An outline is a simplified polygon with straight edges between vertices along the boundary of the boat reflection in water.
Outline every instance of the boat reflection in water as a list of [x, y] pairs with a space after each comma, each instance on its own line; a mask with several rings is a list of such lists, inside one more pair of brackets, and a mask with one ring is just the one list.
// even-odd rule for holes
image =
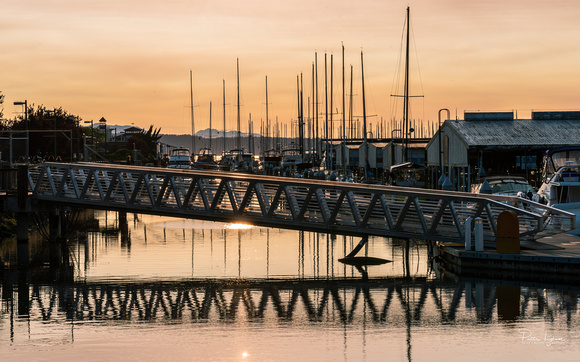
[[388, 354], [390, 360], [461, 360], [467, 355], [477, 359], [483, 351], [486, 359], [505, 360], [507, 355], [534, 361], [538, 357], [560, 360], [576, 356], [580, 348], [578, 297], [579, 288], [572, 286], [559, 287], [475, 279], [461, 279], [445, 274], [428, 255], [428, 245], [422, 242], [371, 238], [361, 254], [389, 259], [391, 263], [368, 267], [369, 279], [363, 280], [356, 268], [337, 262], [359, 242], [356, 238], [263, 228], [240, 224], [228, 224], [137, 215], [128, 215], [126, 229], [113, 212], [96, 213], [101, 228], [86, 232], [86, 228], [70, 239], [71, 257], [75, 264], [73, 280], [54, 282], [35, 282], [35, 277], [18, 285], [5, 278], [1, 288], [2, 306], [0, 317], [0, 357], [14, 359], [68, 358], [73, 354], [82, 360], [159, 360], [236, 360], [384, 360]]

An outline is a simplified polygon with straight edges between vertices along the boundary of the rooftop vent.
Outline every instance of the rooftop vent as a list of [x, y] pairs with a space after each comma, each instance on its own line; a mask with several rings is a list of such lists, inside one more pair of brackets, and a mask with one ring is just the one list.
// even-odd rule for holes
[[580, 111], [557, 111], [553, 112], [549, 111], [541, 111], [539, 112], [532, 112], [532, 119], [535, 120], [580, 120]]
[[465, 112], [464, 117], [465, 121], [491, 121], [489, 120], [498, 121], [509, 121], [514, 119], [514, 115], [513, 110], [509, 112]]

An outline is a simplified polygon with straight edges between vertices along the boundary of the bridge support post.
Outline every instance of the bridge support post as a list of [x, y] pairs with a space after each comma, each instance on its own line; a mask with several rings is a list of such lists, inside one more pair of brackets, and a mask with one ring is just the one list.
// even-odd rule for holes
[[17, 169], [17, 194], [18, 210], [16, 214], [17, 228], [17, 257], [18, 269], [22, 271], [27, 271], [30, 263], [29, 254], [29, 237], [28, 233], [29, 219], [29, 211], [27, 206], [28, 188], [28, 167], [25, 165], [19, 165]]
[[22, 212], [18, 212], [16, 217], [17, 227], [17, 261], [19, 270], [26, 271], [29, 267], [30, 260], [29, 257], [29, 237], [28, 233], [29, 217], [28, 213]]
[[59, 210], [55, 208], [49, 215], [49, 255], [50, 263], [51, 267], [60, 267], [62, 263], [62, 258], [61, 233], [61, 216]]
[[121, 235], [121, 244], [124, 245], [129, 245], [130, 240], [129, 237], [129, 232], [127, 218], [127, 212], [123, 211], [119, 211], [118, 214], [118, 219], [119, 227]]

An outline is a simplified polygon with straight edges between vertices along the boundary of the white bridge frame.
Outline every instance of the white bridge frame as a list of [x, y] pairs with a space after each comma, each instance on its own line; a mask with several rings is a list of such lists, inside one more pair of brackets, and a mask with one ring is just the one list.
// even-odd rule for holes
[[305, 230], [326, 233], [365, 236], [371, 235], [398, 238], [411, 238], [437, 241], [464, 242], [465, 220], [469, 217], [482, 219], [485, 242], [495, 242], [497, 234], [497, 217], [503, 210], [513, 210], [519, 216], [520, 237], [529, 239], [564, 232], [575, 228], [575, 214], [520, 198], [400, 187], [266, 176], [230, 172], [185, 170], [91, 163], [47, 163], [30, 166], [28, 173], [32, 202], [42, 206], [62, 206], [101, 209], [248, 224], [280, 228]]

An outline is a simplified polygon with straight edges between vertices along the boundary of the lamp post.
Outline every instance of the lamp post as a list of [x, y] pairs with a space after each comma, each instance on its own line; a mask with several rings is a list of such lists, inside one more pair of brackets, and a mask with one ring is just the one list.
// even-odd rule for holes
[[441, 112], [446, 110], [447, 114], [447, 119], [451, 118], [450, 117], [450, 113], [449, 109], [444, 108], [439, 110], [438, 114], [439, 128], [439, 163], [441, 175], [442, 176], [444, 175], [443, 160], [442, 139], [441, 126]]
[[23, 102], [20, 101], [14, 102], [14, 105], [24, 105], [25, 121], [26, 138], [25, 151], [25, 158], [27, 165], [29, 162], [29, 133], [28, 118], [28, 114], [27, 99]]

